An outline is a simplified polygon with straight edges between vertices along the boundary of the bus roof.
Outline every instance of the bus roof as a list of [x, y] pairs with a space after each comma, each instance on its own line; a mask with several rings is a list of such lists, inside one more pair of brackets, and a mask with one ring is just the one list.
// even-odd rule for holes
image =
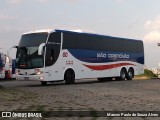
[[54, 30], [50, 29], [42, 29], [44, 30], [39, 30], [31, 31], [24, 33], [23, 34], [23, 35], [27, 34], [38, 33], [45, 32], [49, 33]]
[[143, 41], [141, 40], [134, 39], [128, 38], [118, 37], [105, 35], [97, 34], [93, 33], [79, 32], [66, 30], [61, 30], [57, 29], [54, 31], [58, 32], [71, 33], [77, 34], [81, 34], [93, 36], [99, 36], [103, 37], [116, 38], [120, 38], [126, 40], [133, 40], [136, 41], [134, 40], [139, 41]]
[[70, 30], [56, 29], [42, 29], [44, 30], [39, 30], [27, 32], [22, 35], [28, 34], [35, 33], [48, 32], [46, 33], [58, 32], [71, 33], [77, 34], [81, 34], [93, 36], [109, 37], [110, 38], [120, 38], [126, 40], [132, 40], [143, 41], [141, 40], [134, 39], [119, 37], [111, 36], [98, 34], [92, 33], [82, 32], [84, 31], [78, 30]]

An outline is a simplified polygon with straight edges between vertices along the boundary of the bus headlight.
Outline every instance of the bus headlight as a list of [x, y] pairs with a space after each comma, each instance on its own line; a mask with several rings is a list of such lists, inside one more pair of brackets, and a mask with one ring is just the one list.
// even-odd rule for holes
[[20, 74], [20, 70], [16, 70], [16, 75], [19, 75]]
[[45, 78], [42, 76], [38, 79], [43, 80]]
[[35, 74], [38, 75], [43, 74], [43, 71], [40, 71], [40, 69], [35, 69]]

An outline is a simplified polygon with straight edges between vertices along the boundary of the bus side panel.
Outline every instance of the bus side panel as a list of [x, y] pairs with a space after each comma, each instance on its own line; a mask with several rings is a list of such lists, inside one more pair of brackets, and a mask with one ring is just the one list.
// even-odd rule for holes
[[64, 75], [66, 70], [69, 69], [73, 69], [73, 70], [75, 73], [75, 79], [89, 78], [93, 78], [110, 77], [116, 77], [120, 76], [120, 72], [122, 68], [126, 68], [127, 72], [129, 69], [129, 68], [133, 68], [134, 70], [135, 75], [143, 74], [144, 68], [143, 70], [143, 65], [135, 62], [129, 61], [117, 61], [113, 62], [97, 63], [90, 63], [81, 61], [73, 56], [68, 50], [61, 50], [59, 57], [57, 61], [53, 66], [47, 67], [46, 68], [44, 74], [45, 72], [45, 80], [48, 81], [53, 81], [64, 80]]

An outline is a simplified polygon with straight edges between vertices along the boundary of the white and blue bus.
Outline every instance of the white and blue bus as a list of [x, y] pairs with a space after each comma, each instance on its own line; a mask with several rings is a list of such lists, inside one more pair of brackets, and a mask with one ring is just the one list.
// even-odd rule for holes
[[59, 30], [53, 29], [55, 30], [44, 30], [28, 32], [23, 34], [20, 41], [18, 46], [16, 46], [17, 50], [16, 59], [16, 78], [20, 80], [33, 80], [40, 81], [44, 86], [49, 82], [60, 81], [65, 80], [65, 84], [71, 84], [75, 82], [75, 79], [92, 78], [97, 78], [100, 82], [105, 80], [114, 78], [118, 80], [131, 80], [136, 75], [143, 74], [144, 70], [144, 52], [143, 43], [141, 40], [137, 40], [115, 37], [108, 36], [88, 33], [69, 31], [63, 30]]

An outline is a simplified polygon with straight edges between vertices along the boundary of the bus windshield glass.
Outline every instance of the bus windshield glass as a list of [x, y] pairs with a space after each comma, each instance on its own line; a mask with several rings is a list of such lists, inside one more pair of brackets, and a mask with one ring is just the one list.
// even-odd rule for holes
[[43, 55], [38, 55], [38, 49], [40, 44], [42, 43], [46, 43], [47, 37], [48, 37], [48, 33], [33, 33], [31, 34], [27, 34], [23, 35], [21, 39], [17, 50], [16, 61], [16, 67], [18, 68], [29, 69], [36, 68], [40, 68], [44, 66], [43, 57], [44, 59]]

